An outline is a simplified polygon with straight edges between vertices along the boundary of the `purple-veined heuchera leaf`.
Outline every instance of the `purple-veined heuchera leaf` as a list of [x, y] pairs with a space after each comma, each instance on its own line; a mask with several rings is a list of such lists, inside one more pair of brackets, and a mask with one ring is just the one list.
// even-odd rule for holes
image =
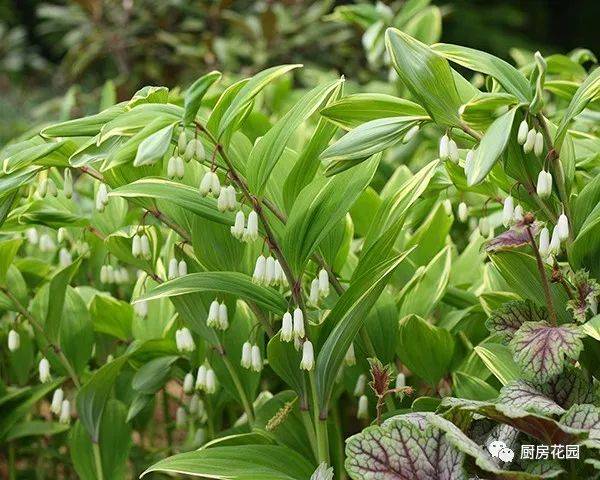
[[552, 326], [545, 322], [527, 322], [515, 334], [509, 345], [514, 355], [514, 359], [521, 368], [525, 377], [536, 382], [541, 383], [562, 372], [567, 359], [576, 360], [583, 347], [581, 339], [583, 335], [577, 326], [571, 325]]
[[596, 280], [590, 277], [588, 273], [584, 271], [579, 271], [574, 275], [573, 282], [576, 290], [575, 297], [567, 302], [567, 306], [572, 312], [575, 319], [579, 322], [585, 322], [586, 318], [586, 312], [589, 310], [594, 312], [593, 302], [594, 302], [600, 294], [600, 286]]
[[552, 399], [564, 409], [568, 409], [575, 404], [592, 403], [596, 400], [596, 395], [594, 389], [594, 385], [590, 375], [583, 369], [568, 365], [560, 374], [552, 378], [541, 386], [541, 389], [547, 397]]
[[540, 391], [533, 383], [520, 380], [512, 382], [501, 389], [497, 402], [507, 405], [524, 409], [525, 410], [545, 415], [552, 415], [564, 413], [564, 409], [550, 398]]
[[511, 341], [514, 335], [521, 327], [525, 322], [532, 321], [536, 322], [545, 321], [549, 318], [546, 310], [537, 306], [532, 302], [527, 300], [525, 301], [515, 301], [507, 303], [492, 313], [492, 315], [486, 322], [486, 326], [490, 332], [499, 334], [505, 342]]

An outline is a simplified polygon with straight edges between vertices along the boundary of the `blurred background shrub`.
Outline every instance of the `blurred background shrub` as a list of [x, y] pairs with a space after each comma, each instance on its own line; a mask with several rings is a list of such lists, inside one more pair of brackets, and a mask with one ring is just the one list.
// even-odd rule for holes
[[597, 0], [564, 2], [543, 0], [475, 0], [355, 2], [327, 0], [193, 0], [0, 0], [0, 110], [3, 114], [0, 130], [0, 145], [43, 121], [69, 118], [97, 109], [98, 105], [130, 97], [141, 85], [154, 84], [169, 86], [186, 85], [206, 71], [216, 69], [238, 76], [249, 75], [268, 66], [284, 63], [304, 63], [308, 75], [327, 76], [343, 74], [354, 82], [371, 83], [387, 79], [389, 69], [384, 55], [383, 34], [387, 26], [393, 25], [428, 43], [440, 41], [477, 47], [518, 63], [542, 45], [554, 52], [566, 53], [580, 45], [598, 51], [597, 19], [600, 13], [600, 4]]

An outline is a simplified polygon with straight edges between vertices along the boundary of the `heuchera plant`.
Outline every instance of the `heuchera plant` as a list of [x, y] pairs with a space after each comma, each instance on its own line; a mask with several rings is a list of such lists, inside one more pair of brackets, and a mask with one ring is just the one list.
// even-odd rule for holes
[[[328, 81], [276, 103], [266, 92], [301, 65], [279, 65], [233, 83], [214, 71], [203, 76], [182, 93], [151, 85], [97, 114], [52, 125], [3, 149], [0, 179], [0, 303], [3, 337], [0, 436], [12, 476], [28, 441], [45, 446], [53, 479], [68, 474], [67, 454], [79, 478], [100, 480], [179, 473], [218, 479], [494, 479], [597, 478], [600, 473], [600, 412], [598, 395], [600, 242], [600, 164], [597, 113], [600, 106], [600, 68], [587, 70], [581, 65], [595, 60], [589, 51], [526, 58], [519, 68], [486, 53], [457, 45], [424, 43], [382, 22], [370, 27], [373, 44], [382, 47], [370, 60], [385, 58], [394, 69], [391, 78], [401, 97], [378, 93], [344, 94], [344, 79]], [[577, 445], [580, 459], [525, 460], [519, 456], [521, 445]], [[392, 162], [397, 151], [414, 153], [413, 171]], [[498, 440], [515, 455], [489, 455]], [[396, 172], [381, 180], [381, 166]]]

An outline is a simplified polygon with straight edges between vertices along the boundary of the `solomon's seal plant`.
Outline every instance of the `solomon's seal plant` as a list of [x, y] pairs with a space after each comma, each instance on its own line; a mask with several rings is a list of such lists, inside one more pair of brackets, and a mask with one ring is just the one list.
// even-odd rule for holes
[[[345, 79], [332, 79], [289, 93], [290, 77], [301, 65], [274, 66], [244, 79], [223, 78], [217, 71], [202, 76], [184, 91], [151, 85], [96, 114], [50, 125], [7, 146], [1, 153], [0, 196], [0, 305], [3, 337], [0, 436], [14, 477], [26, 442], [44, 443], [47, 453], [38, 460], [59, 477], [72, 468], [80, 478], [98, 480], [183, 473], [205, 478], [274, 479], [526, 479], [599, 477], [600, 433], [597, 360], [600, 353], [600, 210], [599, 141], [596, 122], [600, 98], [600, 69], [587, 69], [578, 61], [591, 55], [530, 55], [517, 67], [484, 52], [451, 44], [428, 45], [389, 25], [423, 28], [380, 8], [365, 34], [373, 65], [384, 59], [395, 70], [389, 81], [398, 95], [364, 92], [346, 95]], [[579, 461], [558, 456], [543, 462], [518, 455], [525, 445], [577, 446]], [[426, 9], [421, 17], [435, 16], [437, 9]]]

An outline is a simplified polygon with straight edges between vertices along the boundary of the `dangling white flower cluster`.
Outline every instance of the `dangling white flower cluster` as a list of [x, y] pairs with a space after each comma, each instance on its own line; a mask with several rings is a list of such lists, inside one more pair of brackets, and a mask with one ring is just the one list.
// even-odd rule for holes
[[542, 133], [537, 131], [533, 128], [529, 129], [529, 126], [526, 120], [523, 120], [519, 126], [517, 137], [518, 143], [523, 146], [523, 151], [527, 154], [533, 151], [535, 156], [539, 157], [542, 155], [544, 146], [544, 139]]
[[195, 387], [198, 390], [204, 391], [208, 394], [212, 394], [216, 392], [217, 385], [215, 372], [210, 366], [202, 365], [198, 369]]
[[51, 252], [55, 250], [56, 246], [49, 234], [45, 233], [40, 236], [39, 243], [39, 248], [41, 252]]
[[220, 181], [216, 172], [210, 171], [206, 172], [201, 180], [199, 189], [201, 196], [206, 196], [210, 194], [214, 196], [218, 196], [221, 190], [221, 186]]
[[314, 350], [313, 345], [310, 340], [306, 339], [303, 343], [302, 348], [302, 358], [300, 364], [300, 369], [310, 371], [314, 368]]
[[447, 134], [446, 134], [441, 137], [439, 147], [439, 157], [441, 161], [449, 160], [456, 164], [459, 162], [459, 154], [456, 142], [449, 138]]
[[152, 258], [149, 239], [147, 235], [144, 233], [134, 235], [132, 242], [132, 255], [136, 258], [140, 258], [148, 260]]
[[220, 192], [217, 201], [217, 207], [220, 212], [232, 211], [236, 210], [238, 206], [235, 187], [232, 185], [228, 186], [220, 189]]
[[318, 274], [317, 278], [313, 279], [311, 283], [310, 291], [309, 295], [309, 299], [312, 304], [316, 306], [321, 298], [326, 298], [329, 294], [329, 278], [328, 273], [325, 269], [321, 269]]
[[96, 200], [95, 202], [96, 208], [99, 212], [103, 212], [108, 203], [108, 189], [105, 183], [100, 183], [96, 195]]
[[190, 331], [185, 327], [177, 330], [175, 336], [176, 344], [178, 351], [183, 352], [193, 352], [195, 349], [195, 343], [192, 336]]
[[261, 254], [256, 261], [253, 276], [253, 281], [256, 283], [266, 285], [272, 285], [277, 286], [286, 284], [286, 277], [280, 262], [271, 256], [265, 257]]
[[249, 213], [246, 226], [244, 226], [245, 218], [243, 211], [239, 210], [236, 215], [234, 224], [230, 230], [232, 235], [236, 238], [245, 242], [255, 241], [259, 237], [258, 226], [258, 214], [253, 210]]
[[176, 178], [181, 179], [185, 176], [185, 165], [184, 161], [181, 156], [175, 155], [170, 157], [167, 163], [167, 175], [171, 180]]
[[19, 334], [16, 330], [12, 329], [9, 331], [8, 338], [8, 351], [13, 352], [19, 349], [20, 345], [20, 336]]
[[557, 223], [553, 229], [551, 238], [548, 228], [544, 227], [541, 231], [539, 237], [538, 248], [540, 255], [544, 258], [547, 263], [552, 264], [553, 262], [553, 256], [559, 254], [561, 249], [561, 243], [567, 240], [569, 236], [569, 224], [568, 219], [563, 212], [559, 217]]
[[39, 377], [40, 382], [43, 383], [49, 382], [51, 380], [50, 365], [49, 361], [45, 358], [42, 358], [39, 363], [38, 367]]
[[73, 181], [72, 174], [71, 170], [68, 168], [64, 170], [63, 192], [63, 193], [67, 199], [71, 199], [73, 194]]
[[178, 262], [176, 258], [172, 257], [169, 262], [168, 267], [168, 279], [173, 279], [182, 276], [187, 275], [187, 263], [183, 259]]
[[184, 131], [182, 131], [178, 139], [178, 152], [180, 157], [183, 157], [184, 162], [189, 162], [194, 159], [200, 162], [204, 157], [204, 148], [202, 143], [200, 139], [194, 138], [188, 142]]
[[116, 268], [111, 265], [102, 265], [100, 272], [100, 281], [105, 284], [125, 284], [129, 282], [129, 274], [128, 270], [124, 267], [116, 267]]
[[145, 318], [148, 314], [148, 305], [147, 301], [142, 301], [135, 303], [133, 307], [135, 313], [141, 317], [141, 318]]
[[541, 170], [538, 176], [536, 188], [537, 195], [542, 199], [547, 198], [551, 195], [552, 191], [552, 183], [553, 181], [551, 173], [544, 170]]
[[37, 191], [38, 195], [42, 198], [44, 198], [48, 195], [55, 197], [57, 197], [58, 193], [56, 185], [52, 179], [43, 178], [38, 182]]
[[229, 327], [227, 306], [224, 302], [220, 303], [216, 298], [210, 305], [209, 310], [207, 321], [207, 326], [211, 328], [222, 330], [226, 330]]
[[240, 363], [242, 367], [247, 369], [251, 369], [256, 372], [260, 372], [263, 367], [263, 362], [261, 352], [259, 346], [255, 344], [253, 345], [248, 341], [243, 344], [242, 351], [241, 361]]
[[356, 359], [354, 347], [353, 343], [351, 343], [350, 346], [347, 351], [344, 358], [344, 361], [347, 366], [352, 366], [356, 364]]

